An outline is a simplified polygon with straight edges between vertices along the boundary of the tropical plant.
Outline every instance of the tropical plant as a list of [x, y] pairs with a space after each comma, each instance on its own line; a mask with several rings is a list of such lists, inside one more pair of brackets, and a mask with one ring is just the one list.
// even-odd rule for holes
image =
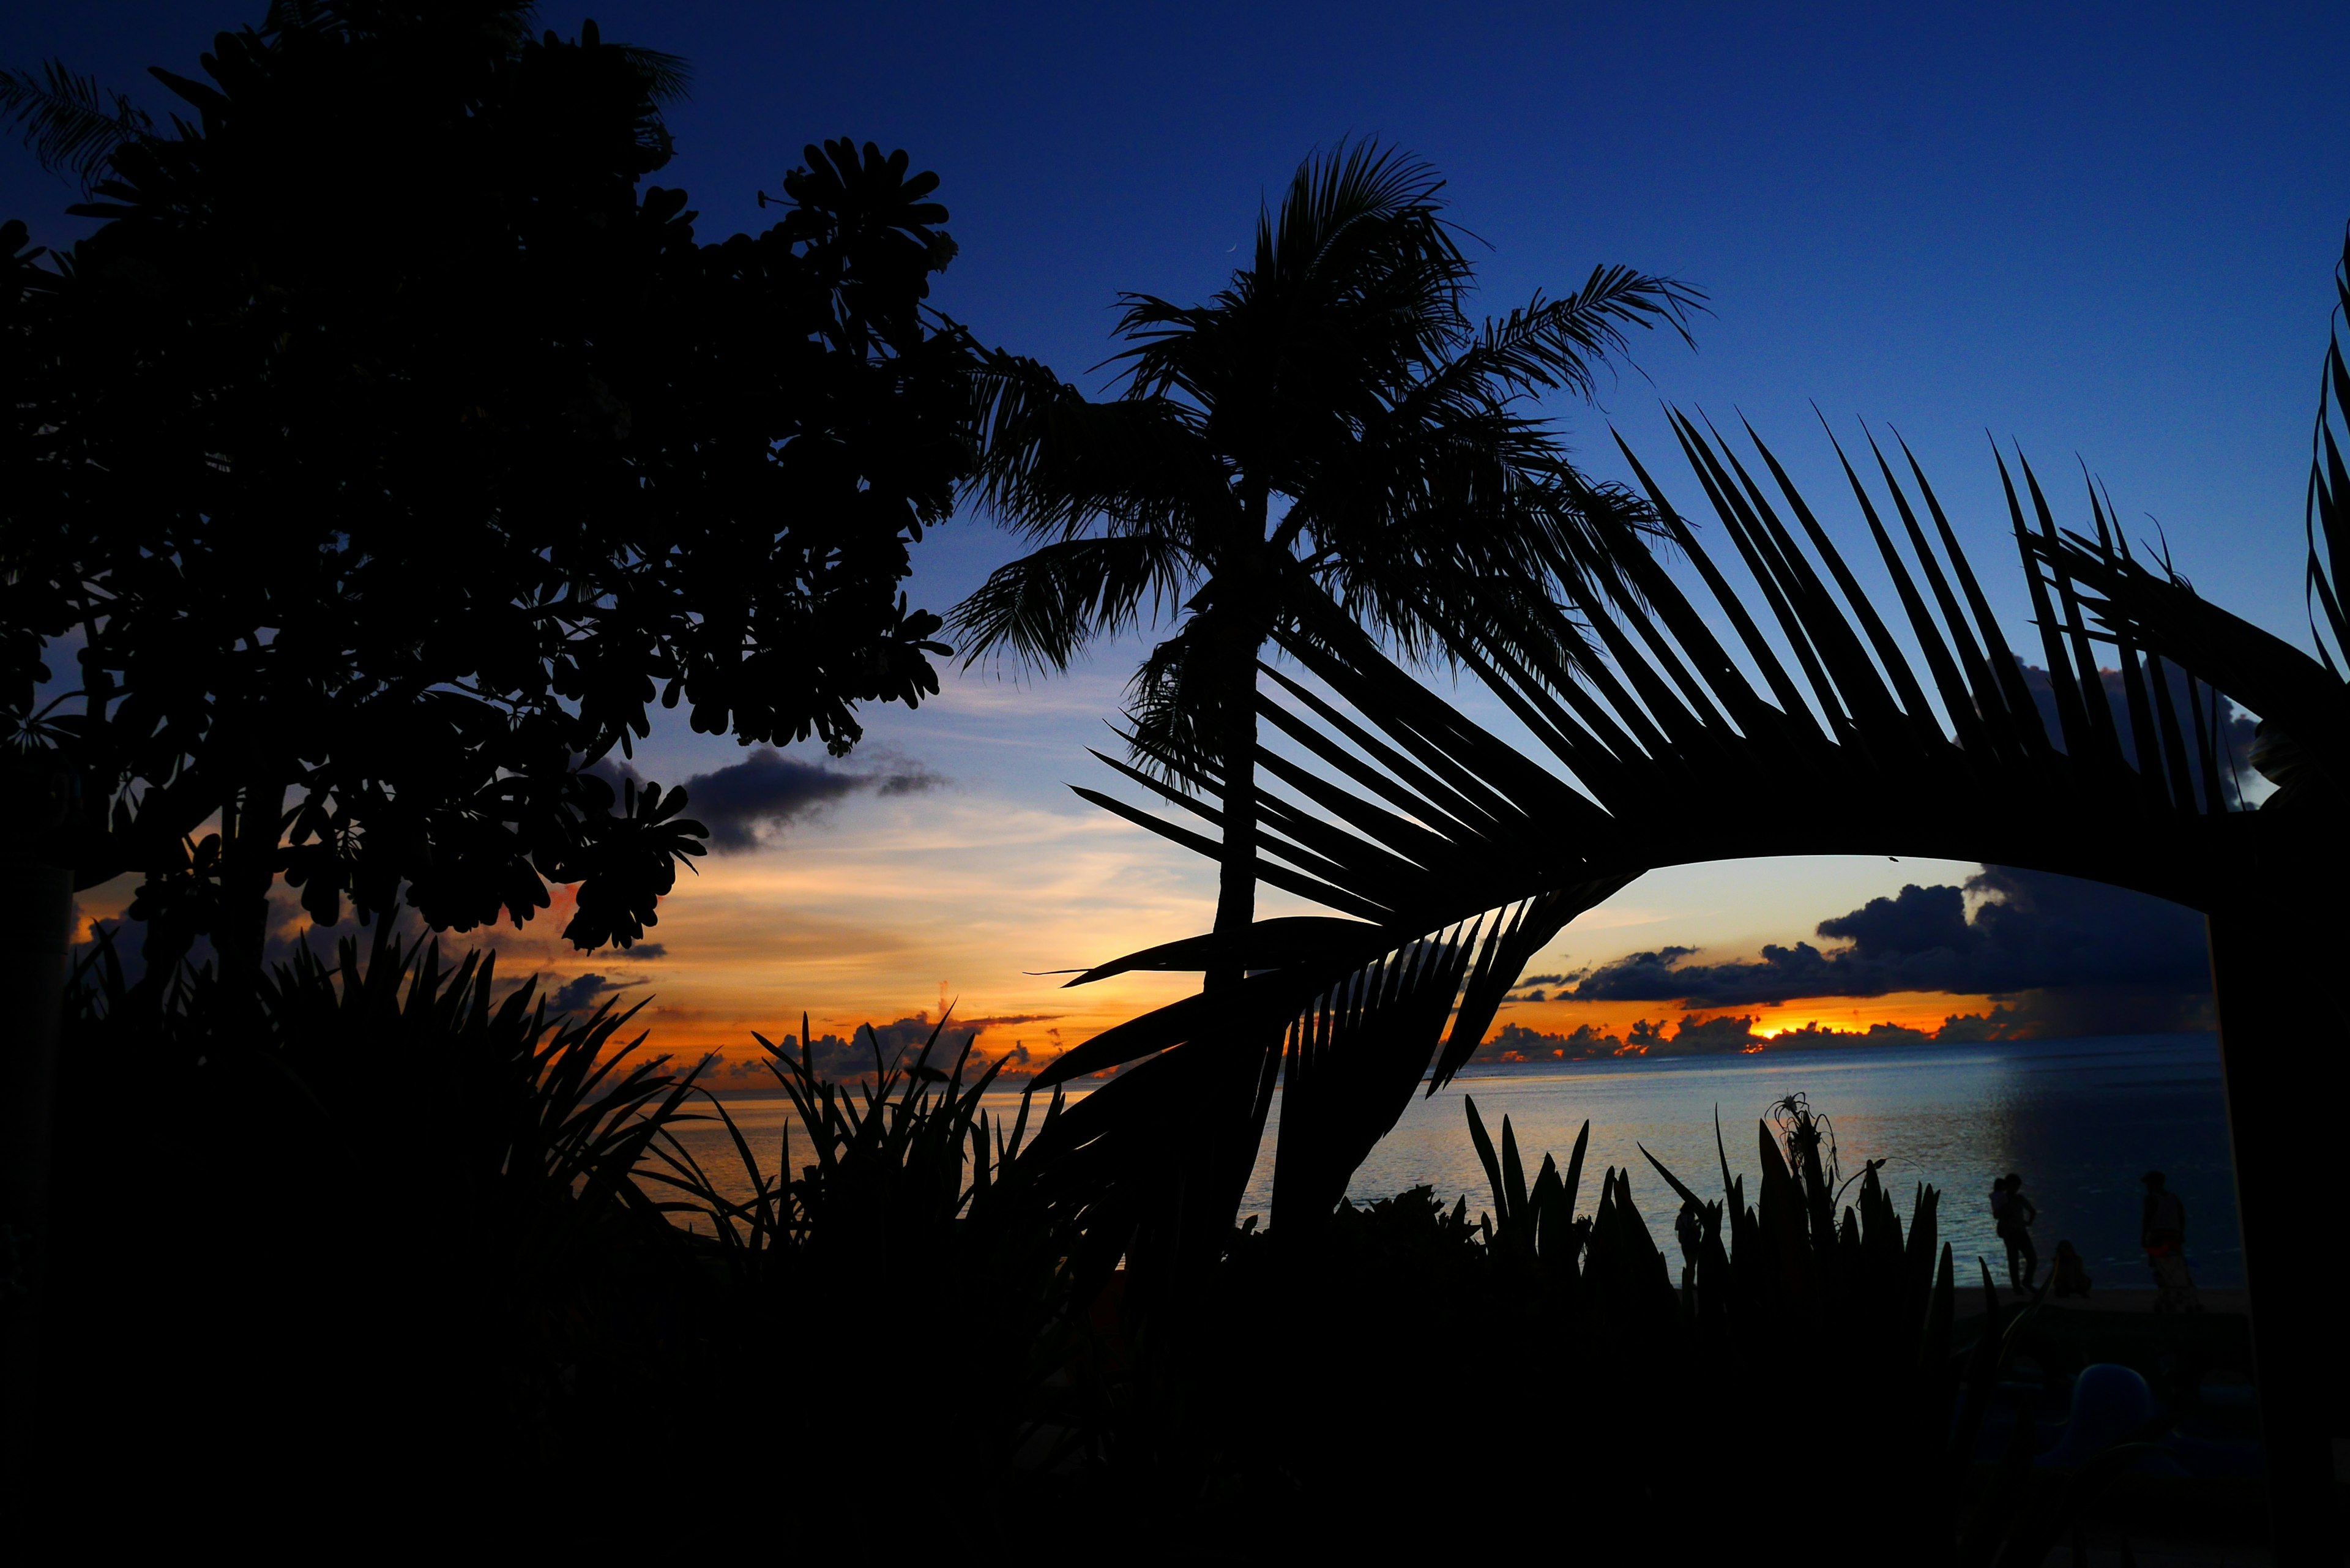
[[[792, 1107], [814, 1161], [795, 1175], [787, 1125], [772, 1171], [764, 1168], [722, 1100], [710, 1096], [711, 1109], [724, 1127], [747, 1190], [720, 1179], [671, 1136], [654, 1152], [667, 1171], [656, 1179], [684, 1192], [728, 1259], [750, 1279], [808, 1245], [920, 1256], [950, 1248], [963, 1220], [986, 1220], [1004, 1203], [1029, 1130], [1032, 1097], [1024, 1094], [1010, 1129], [993, 1124], [982, 1100], [993, 1087], [1006, 1063], [974, 1064], [975, 1031], [964, 1038], [947, 1070], [931, 1064], [952, 1013], [949, 1009], [918, 1050], [890, 1060], [868, 1024], [874, 1071], [854, 1086], [828, 1080], [816, 1070], [813, 1050], [778, 1044], [754, 1031], [769, 1069]], [[1065, 1108], [1065, 1095], [1055, 1091], [1038, 1125], [1048, 1127]], [[811, 1038], [805, 1014], [801, 1041]]]
[[[436, 942], [402, 942], [384, 920], [366, 945], [347, 938], [331, 961], [301, 949], [265, 978], [255, 1010], [230, 1005], [213, 971], [183, 969], [159, 1007], [133, 995], [110, 942], [100, 937], [68, 996], [56, 1223], [42, 1284], [47, 1324], [43, 1369], [50, 1483], [77, 1489], [112, 1440], [115, 1411], [136, 1406], [175, 1462], [155, 1483], [175, 1501], [209, 1510], [252, 1468], [320, 1502], [403, 1485], [433, 1494], [421, 1506], [461, 1508], [470, 1485], [424, 1484], [438, 1467], [554, 1465], [580, 1431], [653, 1416], [674, 1378], [666, 1364], [697, 1305], [697, 1270], [686, 1235], [670, 1222], [667, 1189], [648, 1180], [648, 1147], [691, 1106], [692, 1078], [622, 1035], [632, 1015], [608, 1005], [586, 1019], [553, 1014], [529, 981], [499, 995], [493, 955], [443, 964]], [[436, 1459], [410, 1443], [429, 1426]]]
[[[965, 1484], [993, 1491], [1011, 1482], [1015, 1462], [1029, 1471], [1059, 1462], [1085, 1435], [1071, 1375], [1084, 1329], [1074, 1228], [1038, 1190], [1024, 1156], [1034, 1101], [1024, 1093], [1007, 1128], [983, 1105], [1005, 1064], [975, 1061], [976, 1031], [962, 1039], [948, 1067], [933, 1065], [951, 1019], [943, 1014], [919, 1049], [889, 1058], [868, 1026], [874, 1069], [858, 1084], [834, 1083], [817, 1072], [805, 1016], [797, 1050], [754, 1034], [801, 1134], [796, 1158], [789, 1122], [769, 1168], [722, 1100], [709, 1098], [739, 1169], [713, 1169], [671, 1132], [664, 1132], [644, 1179], [673, 1188], [730, 1281], [728, 1314], [718, 1338], [744, 1337], [776, 1347], [773, 1361], [744, 1370], [705, 1420], [744, 1423], [747, 1442], [775, 1401], [787, 1401], [821, 1421], [825, 1441], [800, 1466], [801, 1481], [819, 1491], [858, 1484], [876, 1453], [951, 1450]], [[920, 1366], [879, 1376], [871, 1360], [809, 1348], [806, 1336], [847, 1328], [888, 1355], [919, 1355]], [[900, 1532], [940, 1529], [954, 1511], [910, 1501], [896, 1524]], [[1065, 1107], [1056, 1091], [1035, 1123], [1049, 1129]]]
[[[1582, 625], [1607, 657], [1566, 664], [1531, 639], [1468, 620], [1441, 627], [1447, 649], [1526, 726], [1542, 762], [1485, 731], [1399, 666], [1328, 599], [1273, 638], [1322, 688], [1272, 671], [1258, 710], [1304, 759], [1270, 766], [1295, 798], [1260, 794], [1252, 847], [1262, 877], [1336, 912], [1259, 924], [1248, 979], [1228, 997], [1194, 996], [1115, 1028], [1067, 1054], [1045, 1082], [1145, 1060], [1062, 1120], [1071, 1156], [1148, 1176], [1159, 1168], [1126, 1147], [1164, 1138], [1201, 1057], [1241, 1056], [1271, 1094], [1275, 1045], [1257, 1043], [1267, 1019], [1293, 1062], [1323, 1079], [1310, 1129], [1282, 1125], [1334, 1167], [1305, 1190], [1335, 1189], [1422, 1083], [1434, 1094], [1477, 1045], [1502, 992], [1543, 940], [1648, 867], [1763, 855], [1874, 852], [1978, 859], [2084, 877], [2168, 898], [2209, 916], [2250, 1266], [2262, 1289], [2262, 1364], [2294, 1369], [2265, 1385], [2280, 1548], [2293, 1561], [2326, 1540], [2326, 1432], [2345, 1390], [2345, 1355], [2319, 1305], [2330, 1296], [2306, 1238], [2324, 1231], [2322, 1147], [2299, 1132], [2306, 1105], [2339, 1100], [2350, 1063], [2350, 1022], [2337, 1006], [2306, 1007], [2304, 983], [2350, 936], [2336, 893], [2350, 867], [2334, 797], [2350, 777], [2350, 716], [2339, 671], [2203, 601], [2167, 565], [2139, 562], [2091, 484], [2084, 533], [2065, 534], [2028, 462], [1997, 462], [2056, 708], [2052, 734], [1930, 483], [1903, 447], [1905, 479], [1868, 436], [1869, 485], [1848, 460], [1843, 472], [1893, 593], [1880, 610], [1769, 447], [1751, 433], [1752, 468], [1711, 427], [1676, 413], [1673, 430], [1710, 508], [1753, 586], [1736, 588], [1635, 453], [1625, 457], [1700, 588], [1685, 593], [1618, 517], [1592, 518], [1621, 573], [1564, 580]], [[2332, 424], [2349, 390], [2339, 348], [2329, 353], [2310, 510], [2312, 596], [2321, 608], [2344, 603], [2334, 547], [2349, 491]], [[2270, 726], [2254, 759], [2282, 787], [2255, 810], [2217, 723], [2223, 697]], [[1478, 944], [1478, 962], [1434, 976], [1442, 1002], [1387, 981], [1408, 955]], [[1072, 984], [1136, 967], [1204, 968], [1210, 950], [1201, 937], [1097, 966]], [[1212, 856], [1223, 846], [1129, 807], [1129, 817]], [[1132, 1226], [1151, 1199], [1140, 1190], [1102, 1221]], [[1317, 1021], [1347, 1016], [1344, 1038]]]

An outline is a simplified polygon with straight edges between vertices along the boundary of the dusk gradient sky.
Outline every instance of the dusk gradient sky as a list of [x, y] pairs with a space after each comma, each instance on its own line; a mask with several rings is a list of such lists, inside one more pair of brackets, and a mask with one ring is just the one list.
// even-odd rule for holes
[[[2208, 597], [2303, 647], [2302, 505], [2334, 264], [2350, 212], [2350, 103], [2338, 89], [2350, 19], [2345, 7], [2015, 6], [749, 5], [631, 3], [588, 9], [606, 34], [687, 57], [694, 92], [671, 114], [679, 156], [657, 180], [690, 191], [705, 240], [772, 222], [755, 203], [819, 137], [874, 139], [939, 171], [961, 253], [935, 300], [984, 339], [1038, 358], [1093, 388], [1119, 289], [1202, 298], [1244, 257], [1256, 213], [1309, 151], [1370, 135], [1416, 150], [1449, 176], [1456, 219], [1486, 243], [1484, 309], [1575, 286], [1600, 261], [1679, 275], [1711, 295], [1695, 350], [1655, 337], [1590, 407], [1555, 409], [1593, 472], [1628, 478], [1607, 435], [1611, 423], [1676, 494], [1693, 492], [1666, 435], [1660, 401], [1752, 421], [1815, 499], [1844, 493], [1813, 405], [1846, 435], [1856, 416], [1902, 433], [1935, 481], [2015, 639], [2028, 628], [1986, 435], [2030, 454], [2072, 522], [2084, 463]], [[973, 670], [918, 711], [868, 710], [868, 745], [838, 765], [804, 746], [743, 784], [792, 785], [663, 905], [657, 958], [565, 953], [543, 916], [505, 961], [658, 993], [650, 1022], [679, 1047], [794, 1030], [805, 1007], [820, 1033], [960, 1002], [995, 1045], [1070, 1044], [1188, 982], [1139, 978], [1072, 993], [1035, 975], [1205, 929], [1212, 911], [1211, 868], [1075, 799], [1064, 784], [1111, 784], [1083, 748], [1102, 744], [1139, 645], [1118, 644], [1058, 680]], [[1711, 965], [1793, 941], [1908, 884], [1962, 888], [1976, 866], [1846, 857], [1660, 871], [1580, 920], [1532, 968], [1565, 972], [1676, 947]], [[215, 29], [259, 19], [259, 3], [25, 2], [0, 12], [0, 63], [25, 68], [53, 56], [164, 111], [146, 64], [190, 73]], [[1009, 539], [960, 518], [919, 548], [911, 597], [942, 612], [1013, 553]], [[1814, 1020], [1922, 1023], [1987, 1005], [1984, 992], [1931, 990], [1766, 1003], [1772, 1029]], [[61, 214], [74, 194], [13, 147], [0, 152], [0, 216], [25, 216], [38, 241], [67, 243], [86, 226]], [[638, 770], [667, 783], [744, 763], [742, 750], [678, 724], [639, 749]], [[1680, 1016], [1676, 1000], [1517, 1007], [1503, 1017], [1552, 1030]], [[1505, 730], [1497, 705], [1463, 688], [1462, 707]], [[583, 12], [547, 5], [541, 24], [571, 34]], [[388, 244], [431, 217], [384, 213]], [[125, 888], [85, 899], [93, 916], [120, 908]], [[1851, 538], [1848, 504], [1825, 517]]]

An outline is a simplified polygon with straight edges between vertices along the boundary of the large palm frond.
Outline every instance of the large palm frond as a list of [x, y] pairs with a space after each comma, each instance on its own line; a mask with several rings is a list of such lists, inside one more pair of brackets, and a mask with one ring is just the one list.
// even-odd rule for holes
[[[2058, 718], [2051, 733], [1931, 487], [1905, 451], [1906, 480], [1870, 440], [1875, 490], [1846, 464], [1854, 501], [1895, 593], [1888, 622], [1770, 449], [1756, 439], [1746, 460], [1707, 427], [1676, 415], [1683, 452], [1749, 586], [1740, 590], [1636, 461], [1650, 507], [1704, 587], [1694, 599], [1634, 539], [1614, 539], [1620, 576], [1578, 581], [1576, 607], [1606, 657], [1577, 670], [1470, 620], [1442, 622], [1451, 654], [1516, 714], [1540, 748], [1530, 756], [1474, 722], [1399, 666], [1336, 604], [1300, 616], [1276, 638], [1303, 674], [1266, 669], [1259, 717], [1287, 746], [1259, 751], [1258, 877], [1335, 914], [1257, 924], [1249, 958], [1252, 1006], [1286, 1018], [1249, 1033], [1260, 1053], [1290, 1047], [1291, 1083], [1316, 1085], [1282, 1107], [1285, 1192], [1329, 1199], [1402, 1106], [1394, 1084], [1441, 1085], [1472, 1052], [1522, 966], [1573, 918], [1651, 867], [1777, 853], [1884, 853], [1995, 859], [2094, 877], [2205, 907], [2239, 851], [2245, 812], [2219, 736], [2218, 666], [2115, 625], [2092, 636], [2083, 613], [2109, 585], [2059, 534], [2036, 473], [2018, 459], [2008, 516], [2033, 592]], [[1107, 1033], [1056, 1063], [1050, 1082], [1220, 1040], [1211, 999], [1198, 995]], [[1095, 790], [1078, 793], [1160, 836], [1214, 857], [1222, 816], [1173, 784], [1112, 763], [1197, 825], [1171, 821]], [[1137, 968], [1198, 968], [1211, 949], [1201, 937], [1100, 967], [1072, 984]], [[1476, 964], [1429, 968], [1428, 953], [1477, 944]], [[2119, 699], [2097, 668], [2099, 648], [2123, 661]], [[2190, 661], [2182, 713], [2164, 659]], [[1127, 1135], [1106, 1106], [1098, 1137]], [[1603, 539], [1630, 524], [1601, 519]]]

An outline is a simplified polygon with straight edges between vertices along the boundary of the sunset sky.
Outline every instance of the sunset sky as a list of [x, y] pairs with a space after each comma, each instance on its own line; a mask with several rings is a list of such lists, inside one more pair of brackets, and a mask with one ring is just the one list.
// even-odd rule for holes
[[[688, 57], [694, 97], [671, 113], [679, 156], [658, 182], [689, 190], [705, 240], [766, 224], [755, 203], [820, 136], [879, 140], [939, 172], [961, 253], [934, 301], [978, 334], [1095, 387], [1118, 289], [1203, 298], [1243, 256], [1258, 208], [1309, 151], [1367, 134], [1411, 147], [1449, 175], [1455, 218], [1487, 243], [1485, 308], [1575, 286], [1598, 261], [1679, 275], [1711, 295], [1695, 350], [1654, 340], [1591, 408], [1555, 410], [1596, 473], [1624, 478], [1610, 423], [1681, 493], [1659, 401], [1752, 420], [1816, 497], [1842, 490], [1814, 415], [1898, 428], [1927, 466], [2017, 639], [2026, 622], [1985, 435], [2022, 445], [2076, 511], [2076, 456], [2207, 596], [2303, 647], [2302, 501], [2334, 263], [2350, 211], [2350, 103], [2338, 91], [2350, 11], [2093, 7], [2054, 21], [2040, 7], [1810, 8], [1791, 24], [1718, 6], [741, 6], [598, 5], [604, 33]], [[700, 775], [726, 838], [663, 906], [651, 953], [574, 955], [558, 943], [561, 912], [497, 939], [505, 967], [542, 972], [573, 999], [649, 995], [657, 1038], [678, 1049], [736, 1047], [749, 1033], [847, 1032], [956, 1006], [993, 1049], [1048, 1054], [1190, 985], [1189, 977], [1131, 977], [1074, 992], [1046, 975], [1206, 929], [1211, 868], [1070, 795], [1066, 784], [1116, 787], [1096, 761], [1141, 644], [1106, 645], [1066, 679], [958, 668], [921, 710], [868, 709], [868, 742], [843, 763], [804, 746], [771, 758], [674, 726], [639, 748], [636, 768], [667, 784]], [[1752, 1016], [1756, 1033], [1991, 1013], [1995, 992], [2043, 1026], [2194, 1026], [2204, 982], [2192, 917], [1990, 877], [1968, 863], [1840, 857], [1654, 872], [1574, 924], [1528, 972], [1582, 978], [1524, 987], [1502, 1026], [1626, 1037], [1637, 1021]], [[26, 3], [0, 15], [0, 61], [25, 67], [54, 55], [162, 110], [146, 64], [189, 71], [213, 29], [258, 18], [260, 5]], [[958, 518], [919, 547], [910, 597], [942, 613], [1014, 551], [981, 521]], [[72, 193], [12, 147], [0, 153], [0, 215], [25, 215], [39, 241], [70, 241]], [[1949, 962], [1923, 957], [1928, 916], [1962, 932]], [[127, 886], [86, 895], [86, 916], [118, 913]], [[1861, 994], [1778, 994], [1804, 974]], [[1498, 705], [1464, 688], [1461, 707], [1504, 730]], [[557, 4], [540, 21], [569, 34], [580, 14]], [[1821, 960], [1760, 960], [1805, 941]]]

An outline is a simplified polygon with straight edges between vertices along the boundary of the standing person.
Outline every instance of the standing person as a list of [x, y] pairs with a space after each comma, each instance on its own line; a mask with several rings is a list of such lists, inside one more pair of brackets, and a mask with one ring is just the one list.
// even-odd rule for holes
[[2037, 1266], [2037, 1255], [2028, 1230], [2036, 1220], [2036, 1207], [2022, 1193], [2022, 1178], [2012, 1171], [1994, 1188], [1993, 1210], [1999, 1238], [2006, 1244], [2011, 1288], [2020, 1293], [2028, 1293], [2034, 1289]]
[[2141, 1243], [2146, 1251], [2157, 1290], [2156, 1311], [2168, 1313], [2201, 1313], [2204, 1309], [2188, 1265], [2184, 1251], [2184, 1201], [2168, 1190], [2164, 1173], [2152, 1170], [2140, 1179], [2146, 1189], [2141, 1219]]

